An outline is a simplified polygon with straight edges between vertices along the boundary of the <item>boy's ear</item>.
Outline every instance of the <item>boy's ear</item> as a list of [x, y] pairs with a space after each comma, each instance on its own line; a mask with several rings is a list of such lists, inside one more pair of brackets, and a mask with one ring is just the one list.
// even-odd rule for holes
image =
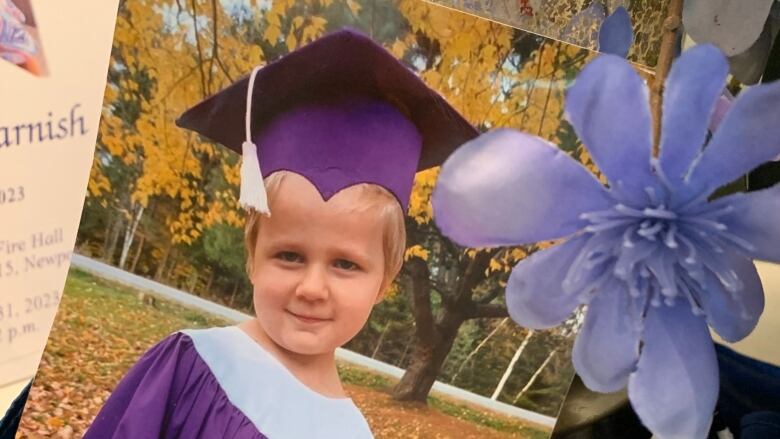
[[375, 300], [374, 306], [375, 305], [376, 305], [383, 301], [385, 297], [387, 292], [392, 285], [392, 283], [388, 284], [390, 285], [382, 285], [382, 286]]

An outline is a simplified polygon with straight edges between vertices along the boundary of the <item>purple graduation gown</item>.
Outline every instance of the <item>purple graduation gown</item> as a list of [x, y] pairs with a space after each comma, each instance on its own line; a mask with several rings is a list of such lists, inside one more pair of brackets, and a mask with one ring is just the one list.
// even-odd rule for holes
[[372, 438], [368, 424], [349, 398], [329, 398], [313, 391], [300, 382], [275, 358], [237, 327], [200, 330], [188, 330], [173, 334], [149, 350], [122, 380], [99, 413], [84, 437], [88, 439], [149, 438], [172, 439], [227, 438], [244, 439], [353, 438], [357, 439]]

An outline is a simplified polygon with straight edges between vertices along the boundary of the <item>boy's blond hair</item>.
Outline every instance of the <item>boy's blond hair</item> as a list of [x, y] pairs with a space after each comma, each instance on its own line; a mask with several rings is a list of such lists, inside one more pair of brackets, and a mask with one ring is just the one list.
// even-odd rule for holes
[[[404, 220], [405, 216], [397, 199], [386, 189], [375, 184], [362, 183], [349, 188], [351, 190], [360, 190], [359, 198], [361, 202], [355, 205], [353, 211], [362, 211], [372, 209], [380, 209], [380, 213], [384, 227], [383, 234], [383, 247], [385, 267], [384, 277], [381, 288], [383, 292], [387, 289], [400, 271], [402, 266], [406, 243], [406, 234]], [[247, 258], [246, 272], [251, 277], [254, 264], [254, 256], [261, 223], [260, 219], [261, 215], [255, 211], [251, 211], [248, 216], [245, 227], [245, 243]], [[292, 172], [289, 171], [276, 171], [264, 180], [270, 206], [276, 195], [283, 179]]]

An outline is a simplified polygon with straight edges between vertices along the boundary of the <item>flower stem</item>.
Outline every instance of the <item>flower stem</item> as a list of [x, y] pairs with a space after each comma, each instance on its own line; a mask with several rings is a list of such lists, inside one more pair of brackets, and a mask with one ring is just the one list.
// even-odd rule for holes
[[662, 99], [664, 84], [674, 58], [677, 38], [677, 31], [681, 24], [683, 0], [670, 0], [667, 7], [666, 17], [663, 24], [663, 33], [661, 40], [659, 54], [651, 90], [651, 108], [653, 119], [653, 155], [658, 157], [661, 128]]

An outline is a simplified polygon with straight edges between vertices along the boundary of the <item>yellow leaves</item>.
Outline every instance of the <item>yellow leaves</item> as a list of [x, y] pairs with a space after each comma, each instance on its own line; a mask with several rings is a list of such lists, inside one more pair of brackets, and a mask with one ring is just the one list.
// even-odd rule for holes
[[492, 272], [503, 272], [507, 273], [521, 260], [527, 256], [527, 252], [521, 247], [516, 247], [514, 248], [510, 248], [500, 252], [490, 261], [489, 266], [486, 270], [485, 274], [488, 275]]
[[223, 175], [227, 183], [234, 186], [240, 186], [240, 166], [238, 165], [231, 166], [226, 163], [222, 163], [221, 166]]
[[[296, 49], [300, 46], [312, 42], [324, 34], [327, 22], [326, 18], [315, 16], [306, 17], [302, 16], [294, 16], [291, 22], [289, 30], [285, 36], [284, 41], [288, 51], [292, 51]], [[269, 41], [275, 44], [277, 40], [281, 35], [281, 28], [278, 29], [278, 35], [275, 29], [269, 36], [276, 39]], [[269, 25], [269, 30], [272, 28]]]
[[509, 262], [516, 262], [526, 257], [527, 256], [527, 252], [523, 249], [518, 247], [519, 248], [514, 248], [509, 251], [508, 258]]
[[[500, 94], [505, 68], [503, 64], [511, 48], [512, 32], [510, 28], [423, 2], [408, 0], [401, 0], [400, 9], [409, 23], [414, 33], [423, 33], [439, 51], [431, 53], [435, 58], [426, 61], [426, 67], [420, 74], [426, 83], [441, 94], [474, 125], [497, 126], [500, 119], [504, 118], [501, 106], [497, 101]], [[394, 42], [390, 49], [397, 56], [402, 56], [417, 43], [416, 38]]]
[[[335, 17], [336, 10], [346, 22], [364, 13], [362, 8], [369, 5], [360, 0], [273, 0], [267, 4], [251, 0], [253, 19], [259, 22], [247, 27], [232, 21], [221, 1], [213, 13], [208, 2], [197, 2], [199, 48], [192, 39], [192, 4], [170, 0], [140, 0], [127, 3], [117, 21], [115, 44], [111, 62], [114, 70], [124, 72], [107, 88], [100, 142], [106, 151], [141, 175], [128, 189], [134, 202], [146, 203], [155, 197], [174, 199], [178, 211], [169, 213], [168, 225], [182, 243], [197, 237], [198, 227], [221, 222], [241, 224], [241, 214], [235, 198], [239, 181], [238, 166], [225, 164], [221, 151], [174, 126], [173, 122], [184, 110], [202, 99], [205, 93], [212, 93], [265, 61], [266, 55], [258, 44], [248, 44], [249, 38], [257, 38], [249, 31], [263, 29], [260, 39], [275, 47], [274, 56], [285, 50], [291, 51], [320, 37], [328, 27], [335, 28], [340, 23], [329, 23], [326, 17]], [[565, 79], [555, 68], [577, 54], [565, 46], [551, 44], [535, 52], [520, 65], [507, 62], [515, 32], [510, 28], [417, 0], [397, 0], [398, 7], [409, 26], [409, 31], [401, 32], [386, 45], [398, 59], [415, 53], [415, 66], [424, 82], [441, 94], [474, 124], [490, 127], [511, 126], [528, 130], [554, 141], [558, 131]], [[408, 212], [418, 224], [428, 224], [434, 215], [429, 201], [439, 171], [435, 169], [417, 174]], [[120, 98], [134, 100], [141, 109], [141, 116], [135, 121], [124, 121], [111, 112]], [[98, 169], [90, 182], [90, 194], [104, 193], [112, 188]], [[221, 175], [219, 189], [207, 188], [206, 171]], [[218, 44], [220, 64], [211, 60], [214, 43]], [[504, 91], [507, 84], [520, 85]]]
[[278, 41], [281, 36], [281, 31], [280, 27], [269, 23], [269, 24], [264, 33], [263, 37], [268, 43], [274, 44]]
[[347, 0], [347, 4], [353, 16], [357, 17], [358, 13], [362, 8], [362, 6], [354, 0]]
[[179, 212], [179, 216], [170, 222], [169, 226], [171, 233], [171, 239], [173, 243], [192, 244], [202, 233], [194, 226], [199, 219], [191, 211], [187, 212]]
[[606, 185], [607, 181], [606, 177], [602, 174], [596, 165], [586, 147], [583, 147], [580, 152], [579, 157], [581, 163], [595, 175], [602, 184]]
[[285, 44], [288, 50], [288, 51], [292, 51], [296, 49], [298, 44], [298, 41], [296, 37], [293, 33], [289, 33], [285, 40]]
[[429, 251], [420, 245], [414, 245], [408, 248], [407, 248], [404, 254], [404, 260], [406, 261], [412, 258], [416, 257], [427, 261], [429, 255]]
[[326, 18], [313, 16], [314, 17], [310, 17], [310, 21], [312, 25], [316, 28], [323, 30], [324, 30], [325, 25], [327, 24], [327, 20], [325, 19]]
[[440, 73], [435, 70], [428, 70], [421, 73], [421, 78], [425, 81], [427, 85], [434, 89], [439, 89], [442, 81], [442, 77]]
[[[281, 18], [287, 15], [287, 11], [294, 4], [294, 0], [274, 0], [270, 8], [266, 13], [264, 17], [268, 24], [267, 28], [262, 37], [269, 43], [272, 44], [277, 44], [284, 33], [282, 29], [282, 22]], [[285, 43], [289, 50], [297, 46], [297, 38], [293, 35], [293, 31], [302, 24], [302, 17], [296, 17], [293, 21], [291, 28], [288, 34], [285, 38]], [[295, 20], [300, 19], [296, 27]]]
[[90, 177], [88, 183], [88, 191], [90, 196], [99, 197], [111, 191], [111, 186], [110, 182], [106, 176], [102, 174], [101, 169], [97, 161], [95, 161], [90, 171]]
[[433, 215], [430, 199], [434, 185], [439, 173], [439, 167], [426, 170], [420, 172], [415, 175], [415, 180], [410, 198], [408, 214], [419, 224], [424, 224], [430, 221]]
[[453, 56], [461, 58], [468, 58], [471, 52], [475, 46], [473, 39], [474, 35], [470, 33], [461, 33], [453, 37], [451, 45], [449, 48]]
[[313, 41], [318, 38], [324, 33], [327, 20], [321, 17], [309, 17], [309, 24], [303, 28], [302, 33], [301, 39], [302, 44], [306, 44]]
[[[123, 73], [106, 94], [104, 122], [101, 126], [101, 141], [107, 151], [127, 166], [134, 168], [139, 177], [127, 189], [130, 201], [144, 205], [156, 196], [174, 200], [177, 210], [166, 213], [165, 221], [175, 242], [192, 243], [207, 225], [222, 222], [240, 225], [241, 219], [235, 197], [230, 190], [224, 190], [216, 199], [207, 192], [203, 165], [218, 163], [216, 172], [224, 171], [225, 182], [231, 186], [238, 186], [238, 170], [236, 166], [223, 166], [222, 156], [211, 143], [199, 141], [197, 137], [175, 126], [173, 122], [182, 112], [211, 93], [228, 85], [231, 78], [240, 77], [264, 60], [263, 50], [256, 44], [249, 44], [220, 1], [216, 3], [217, 9], [213, 11], [207, 3], [197, 2], [197, 11], [192, 11], [192, 3], [167, 0], [139, 1], [129, 3], [118, 18], [112, 66]], [[274, 44], [285, 38], [288, 29], [283, 28], [281, 19], [297, 3], [293, 0], [281, 0], [272, 2], [270, 10], [261, 11], [269, 24], [262, 37]], [[140, 116], [134, 121], [123, 121], [111, 113], [112, 103], [121, 97], [125, 100], [135, 100], [141, 108]], [[325, 20], [301, 19], [295, 21], [307, 38], [314, 38], [324, 30]], [[97, 174], [90, 183], [91, 193], [105, 190], [105, 182]], [[152, 88], [149, 94], [142, 97], [140, 91], [146, 87], [139, 80], [152, 78]], [[198, 48], [192, 37], [194, 29], [193, 14], [197, 14]], [[166, 20], [176, 20], [178, 27], [163, 22], [164, 10], [169, 10]], [[212, 60], [214, 44], [218, 44], [218, 60]], [[299, 44], [294, 37], [287, 44]], [[160, 68], [160, 60], [165, 60], [165, 68]]]
[[542, 250], [546, 249], [555, 245], [557, 245], [564, 241], [566, 239], [560, 239], [556, 240], [547, 241], [539, 242], [536, 246], [541, 250]]
[[394, 41], [390, 48], [390, 52], [397, 58], [402, 58], [406, 51], [408, 46], [402, 41], [401, 40], [398, 40]]
[[502, 264], [498, 261], [494, 259], [492, 259], [489, 264], [488, 272], [493, 271], [499, 271], [503, 269], [503, 268]]
[[65, 422], [61, 419], [57, 417], [50, 417], [46, 422], [47, 426], [52, 429], [56, 430], [59, 429], [65, 425]]
[[393, 282], [386, 290], [384, 295], [384, 299], [390, 299], [394, 297], [403, 292], [403, 289], [395, 282]]

